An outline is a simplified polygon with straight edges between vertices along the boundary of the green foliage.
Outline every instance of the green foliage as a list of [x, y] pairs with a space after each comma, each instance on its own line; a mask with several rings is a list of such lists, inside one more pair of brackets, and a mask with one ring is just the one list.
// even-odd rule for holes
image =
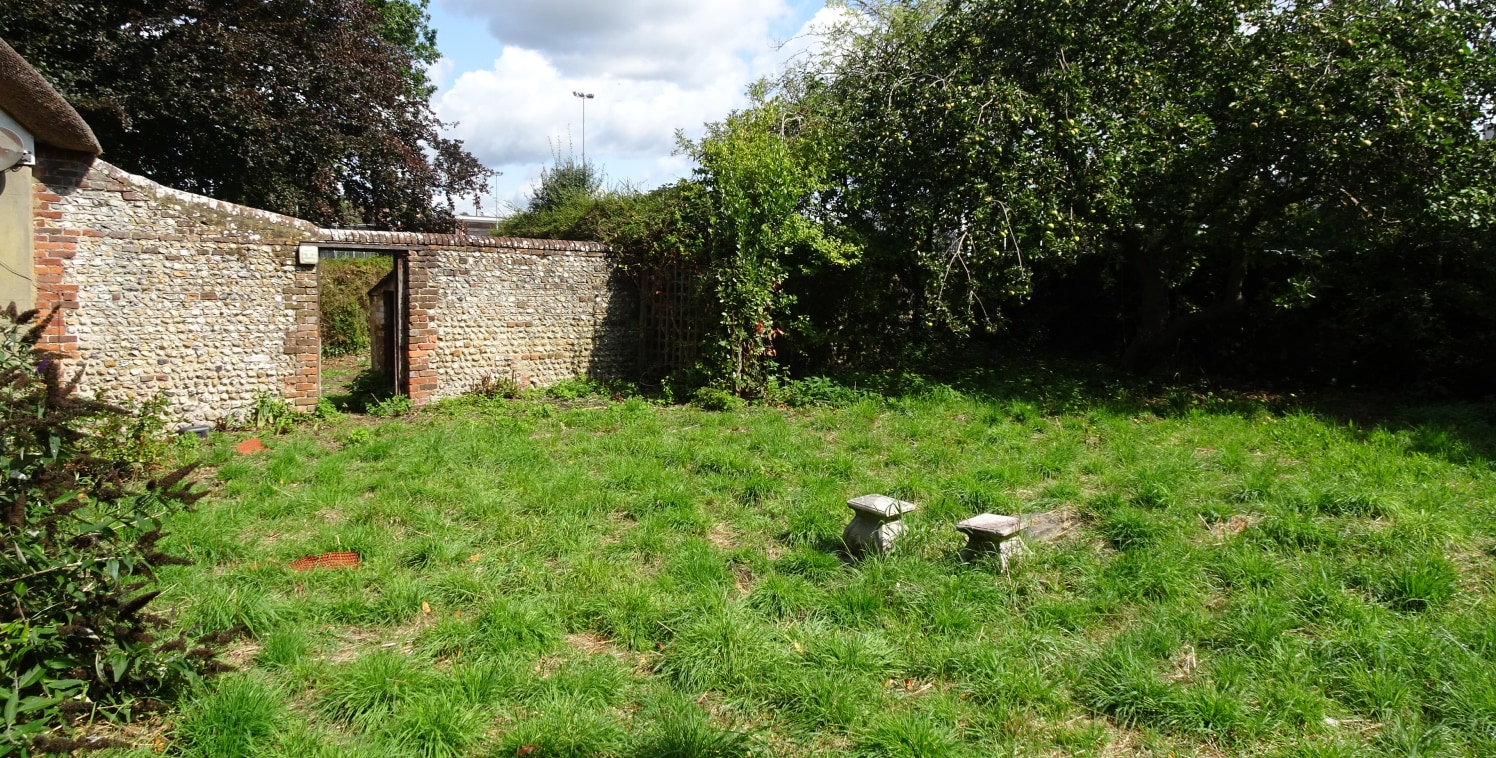
[[[806, 322], [791, 331], [802, 357], [830, 361], [874, 359], [989, 330], [1011, 330], [1020, 340], [1053, 335], [1073, 346], [1114, 350], [1124, 338], [1130, 364], [1143, 369], [1183, 347], [1230, 370], [1314, 371], [1327, 376], [1460, 376], [1472, 390], [1488, 363], [1496, 322], [1480, 307], [1496, 289], [1496, 271], [1486, 253], [1496, 236], [1496, 142], [1481, 142], [1474, 127], [1489, 120], [1496, 87], [1495, 9], [1489, 3], [1263, 2], [905, 2], [849, 3], [851, 21], [830, 31], [822, 56], [807, 59], [779, 81], [775, 93], [726, 123], [768, 122], [768, 130], [810, 146], [820, 178], [798, 214], [859, 242], [862, 254], [737, 282], [763, 299], [765, 282], [800, 298], [792, 310]], [[748, 202], [758, 213], [783, 218], [771, 181], [758, 177]], [[766, 155], [759, 142], [719, 142], [733, 158]], [[730, 183], [737, 170], [706, 155], [702, 166]], [[733, 216], [734, 201], [725, 193], [719, 212]], [[774, 234], [774, 225], [755, 222], [753, 234]], [[744, 292], [723, 290], [727, 303]]]
[[129, 431], [160, 427], [129, 411], [74, 395], [76, 383], [63, 376], [61, 362], [33, 347], [52, 315], [37, 321], [35, 311], [17, 315], [13, 306], [0, 319], [0, 506], [0, 578], [8, 597], [0, 606], [1, 701], [5, 701], [0, 754], [19, 750], [56, 748], [75, 720], [95, 710], [128, 718], [151, 702], [136, 698], [165, 696], [195, 677], [213, 659], [210, 650], [188, 650], [182, 636], [167, 637], [168, 621], [144, 609], [162, 592], [153, 588], [156, 568], [191, 562], [158, 549], [166, 519], [186, 509], [201, 496], [184, 483], [193, 465], [147, 482], [148, 468], [131, 454], [141, 446]]
[[567, 400], [573, 400], [594, 395], [605, 394], [607, 390], [606, 386], [602, 383], [583, 376], [577, 376], [562, 380], [545, 389], [545, 393], [548, 397]]
[[386, 257], [323, 261], [319, 263], [318, 279], [320, 292], [319, 311], [319, 326], [323, 355], [330, 357], [362, 353], [370, 350], [370, 335], [368, 321], [368, 292], [391, 271], [391, 259]]
[[699, 144], [685, 146], [700, 164], [698, 175], [711, 202], [710, 268], [717, 310], [712, 344], [702, 357], [702, 367], [709, 379], [743, 396], [763, 396], [780, 372], [776, 339], [785, 334], [789, 310], [796, 300], [784, 289], [794, 253], [808, 254], [815, 265], [849, 265], [857, 255], [856, 248], [828, 234], [801, 211], [814, 194], [824, 188], [821, 146], [814, 140], [786, 132], [786, 122], [794, 116], [788, 104], [769, 98], [758, 88], [754, 107], [711, 125]]
[[240, 425], [248, 429], [268, 431], [277, 434], [284, 433], [294, 427], [301, 416], [290, 403], [274, 395], [266, 393], [257, 396], [254, 403], [240, 414]]
[[490, 375], [483, 378], [477, 387], [473, 390], [472, 394], [489, 399], [518, 399], [523, 392], [515, 379], [508, 377], [499, 377]]
[[411, 413], [414, 409], [414, 402], [406, 395], [391, 395], [369, 405], [366, 410], [369, 415], [382, 418], [391, 418], [405, 415]]
[[745, 401], [731, 392], [717, 387], [705, 386], [697, 389], [691, 398], [694, 404], [706, 410], [715, 411], [726, 411], [737, 410], [745, 406]]
[[326, 687], [320, 705], [323, 710], [338, 720], [369, 727], [379, 725], [409, 700], [430, 691], [435, 681], [430, 671], [409, 657], [393, 651], [381, 650], [358, 658], [340, 667]]
[[236, 676], [220, 680], [212, 689], [204, 692], [188, 705], [176, 733], [184, 748], [184, 754], [193, 758], [249, 758], [260, 755], [286, 717], [283, 695], [262, 681], [248, 676]]
[[436, 63], [441, 57], [436, 42], [436, 31], [430, 27], [429, 0], [366, 0], [379, 14], [378, 34], [386, 42], [397, 47], [411, 62], [405, 72], [413, 92], [421, 97], [429, 99], [436, 89], [427, 76], [426, 67]]
[[594, 164], [581, 162], [572, 153], [563, 159], [557, 154], [554, 166], [542, 169], [540, 181], [528, 200], [526, 210], [531, 213], [538, 214], [556, 211], [563, 206], [575, 201], [596, 198], [602, 189], [602, 176]]
[[556, 152], [553, 165], [542, 169], [539, 183], [531, 193], [524, 208], [505, 219], [495, 230], [495, 235], [557, 239], [593, 240], [599, 236], [599, 226], [612, 210], [611, 206], [627, 202], [632, 192], [604, 192], [601, 171], [591, 163], [584, 163], [569, 152], [564, 158]]
[[770, 395], [771, 399], [779, 401], [792, 407], [833, 406], [846, 406], [871, 397], [871, 393], [847, 386], [829, 377], [813, 376], [787, 382]]

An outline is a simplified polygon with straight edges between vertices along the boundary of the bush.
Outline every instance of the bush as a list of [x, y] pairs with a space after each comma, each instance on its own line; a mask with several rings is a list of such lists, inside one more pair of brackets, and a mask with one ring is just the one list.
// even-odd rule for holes
[[731, 392], [726, 390], [708, 386], [697, 389], [693, 396], [693, 403], [703, 409], [711, 411], [729, 411], [741, 409], [746, 405], [744, 400]]
[[777, 394], [780, 401], [792, 407], [825, 406], [845, 406], [854, 404], [871, 395], [868, 392], [848, 387], [830, 378], [817, 376], [787, 382]]
[[0, 660], [7, 675], [0, 685], [0, 700], [6, 701], [0, 753], [73, 750], [65, 736], [73, 719], [96, 710], [124, 717], [149, 709], [155, 701], [143, 698], [166, 694], [216, 665], [209, 649], [188, 650], [183, 637], [158, 638], [168, 623], [144, 608], [161, 593], [152, 589], [155, 567], [188, 562], [158, 549], [165, 519], [201, 498], [183, 483], [192, 465], [150, 482], [132, 430], [160, 427], [141, 418], [144, 413], [74, 396], [77, 380], [65, 381], [56, 358], [34, 348], [51, 315], [37, 322], [35, 310], [18, 315], [13, 306], [0, 317], [0, 466], [8, 474], [0, 479], [0, 581], [9, 593], [0, 603]]
[[583, 376], [577, 376], [559, 381], [545, 390], [546, 396], [556, 399], [565, 400], [575, 400], [605, 393], [608, 389], [603, 384]]

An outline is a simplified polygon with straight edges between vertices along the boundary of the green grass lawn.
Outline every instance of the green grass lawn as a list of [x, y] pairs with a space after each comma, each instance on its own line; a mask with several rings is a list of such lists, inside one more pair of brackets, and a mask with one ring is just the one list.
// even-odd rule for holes
[[[239, 458], [221, 438], [207, 454], [222, 488], [175, 526], [174, 544], [198, 564], [166, 571], [167, 600], [188, 624], [249, 630], [228, 654], [241, 670], [216, 678], [171, 717], [170, 748], [187, 756], [530, 756], [1451, 755], [1496, 755], [1496, 474], [1489, 463], [1490, 409], [1452, 410], [1449, 423], [1360, 427], [1257, 403], [1174, 393], [1151, 405], [1042, 378], [988, 393], [935, 386], [837, 407], [709, 412], [640, 401], [466, 401], [373, 426], [358, 418], [267, 440], [272, 450]], [[1016, 513], [1066, 511], [1076, 527], [1003, 571], [994, 561], [962, 563], [954, 522], [980, 512]], [[837, 554], [849, 498], [876, 491], [919, 503], [896, 555], [850, 564]], [[310, 553], [358, 551], [363, 568], [294, 573], [285, 564]]]

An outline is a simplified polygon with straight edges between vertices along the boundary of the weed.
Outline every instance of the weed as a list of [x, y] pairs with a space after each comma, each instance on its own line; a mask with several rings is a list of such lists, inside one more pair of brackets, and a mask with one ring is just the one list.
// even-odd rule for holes
[[475, 710], [454, 704], [445, 697], [438, 695], [425, 695], [404, 703], [381, 729], [381, 735], [401, 753], [426, 758], [454, 758], [465, 755], [470, 747], [483, 737], [483, 719]]
[[880, 717], [860, 737], [858, 754], [875, 758], [941, 758], [970, 754], [963, 747], [959, 736], [951, 724], [922, 714], [906, 712], [896, 712]]
[[1386, 567], [1376, 587], [1378, 597], [1395, 609], [1405, 611], [1424, 611], [1443, 603], [1453, 596], [1457, 577], [1454, 567], [1441, 555], [1419, 555]]
[[747, 692], [759, 687], [786, 658], [785, 648], [775, 644], [769, 631], [741, 606], [729, 605], [725, 607], [703, 610], [681, 624], [673, 641], [666, 647], [663, 668], [677, 684], [688, 691], [716, 690], [730, 692]]
[[406, 415], [414, 410], [414, 403], [408, 396], [396, 394], [370, 404], [366, 410], [369, 415], [382, 418], [391, 418]]
[[337, 669], [323, 690], [320, 705], [324, 712], [336, 719], [366, 728], [377, 727], [414, 696], [431, 691], [434, 674], [420, 662], [406, 655], [390, 650], [379, 650], [361, 656]]
[[511, 377], [504, 377], [489, 375], [482, 378], [477, 386], [472, 390], [472, 394], [481, 397], [491, 399], [518, 399], [523, 393], [518, 381]]
[[771, 399], [776, 400], [792, 407], [838, 406], [848, 406], [868, 397], [869, 393], [846, 386], [826, 377], [811, 377], [803, 379], [790, 381], [771, 394]]
[[561, 636], [561, 627], [550, 611], [536, 600], [515, 598], [501, 598], [492, 602], [482, 611], [477, 620], [477, 629], [481, 643], [485, 649], [495, 653], [544, 653], [556, 644]]
[[279, 434], [290, 431], [302, 417], [290, 403], [277, 396], [269, 394], [261, 394], [256, 397], [252, 405], [241, 413], [239, 425], [245, 428]]
[[256, 657], [256, 662], [266, 667], [281, 668], [292, 666], [304, 660], [312, 650], [313, 644], [312, 636], [299, 627], [288, 626], [275, 629], [262, 639], [262, 649]]
[[613, 715], [578, 706], [562, 703], [525, 719], [507, 729], [491, 754], [497, 756], [525, 756], [530, 755], [560, 758], [592, 758], [596, 756], [619, 754], [626, 743], [626, 735]]
[[607, 393], [607, 388], [604, 384], [583, 376], [576, 376], [559, 381], [545, 389], [545, 395], [551, 398], [563, 400], [575, 400], [587, 397]]
[[722, 728], [713, 723], [700, 707], [682, 698], [675, 697], [657, 705], [650, 713], [647, 721], [653, 726], [642, 735], [634, 754], [654, 758], [748, 758], [753, 752], [753, 740], [750, 734]]

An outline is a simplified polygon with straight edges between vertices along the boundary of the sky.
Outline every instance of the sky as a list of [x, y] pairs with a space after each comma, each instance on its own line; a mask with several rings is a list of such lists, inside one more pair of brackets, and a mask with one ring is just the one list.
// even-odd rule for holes
[[[689, 160], [673, 154], [676, 129], [698, 138], [709, 123], [746, 104], [746, 85], [775, 72], [814, 41], [806, 32], [833, 17], [822, 0], [431, 0], [430, 13], [443, 57], [430, 72], [439, 89], [431, 101], [439, 119], [455, 123], [445, 134], [458, 139], [489, 168], [504, 172], [478, 211], [491, 216], [497, 199], [501, 215], [522, 204], [543, 168], [560, 155], [583, 153], [583, 110], [585, 104], [586, 158], [605, 173], [608, 184], [649, 189], [690, 174]], [[575, 90], [596, 95], [591, 101], [574, 97]], [[459, 206], [459, 213], [473, 213], [475, 208]]]

